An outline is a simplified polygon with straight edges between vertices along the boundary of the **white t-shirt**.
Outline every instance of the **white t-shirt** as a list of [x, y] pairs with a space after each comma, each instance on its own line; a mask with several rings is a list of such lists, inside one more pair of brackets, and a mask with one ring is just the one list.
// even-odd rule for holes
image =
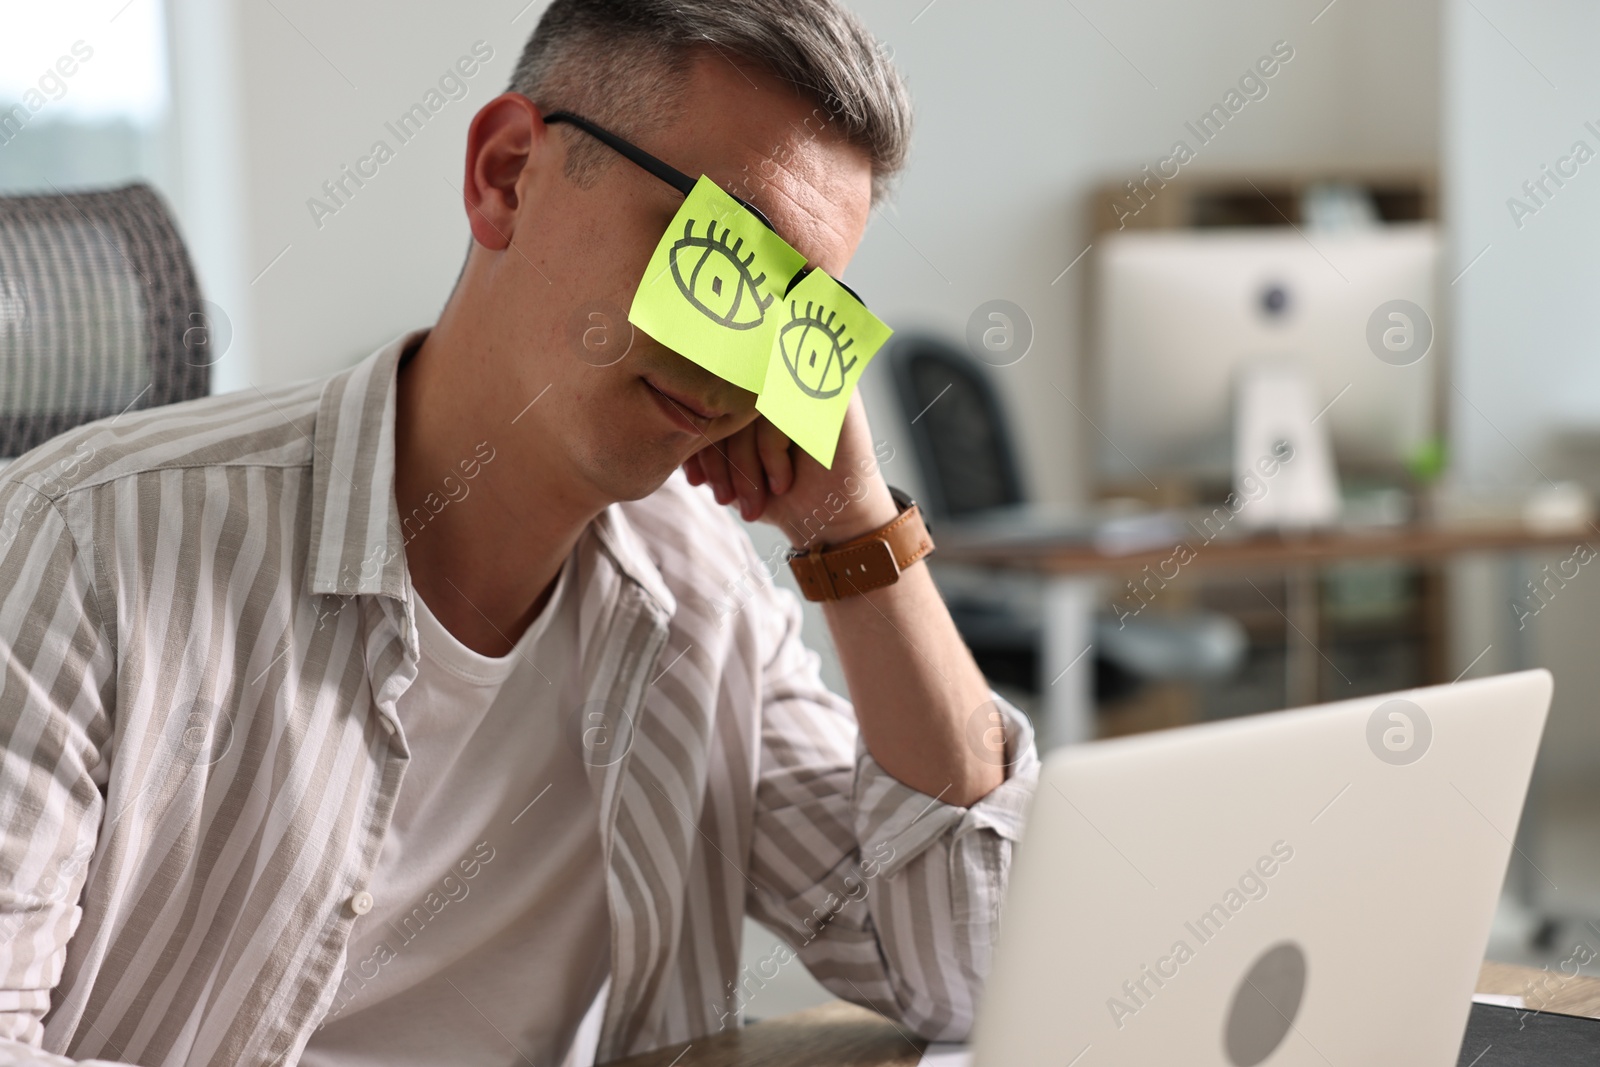
[[460, 644], [413, 593], [420, 652], [419, 675], [398, 701], [397, 714], [412, 754], [369, 890], [370, 910], [355, 919], [338, 995], [299, 1060], [308, 1067], [424, 1067], [561, 1063], [608, 973], [610, 936], [597, 809], [577, 748], [569, 743], [567, 713], [578, 706], [576, 559], [566, 560], [547, 606], [506, 657], [487, 658]]

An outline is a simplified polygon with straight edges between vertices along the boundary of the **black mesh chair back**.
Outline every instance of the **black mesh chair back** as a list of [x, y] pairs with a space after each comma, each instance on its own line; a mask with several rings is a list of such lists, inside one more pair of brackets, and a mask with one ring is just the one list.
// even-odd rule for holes
[[992, 508], [1021, 504], [1026, 500], [1015, 452], [999, 397], [988, 375], [988, 367], [957, 346], [935, 336], [898, 333], [892, 336], [885, 349], [925, 483], [923, 495], [934, 518], [970, 517]]
[[0, 197], [0, 460], [16, 456], [77, 425], [131, 409], [153, 407], [206, 395], [210, 388], [211, 350], [208, 319], [186, 249], [161, 198], [148, 185], [137, 183], [120, 188], [68, 194]]

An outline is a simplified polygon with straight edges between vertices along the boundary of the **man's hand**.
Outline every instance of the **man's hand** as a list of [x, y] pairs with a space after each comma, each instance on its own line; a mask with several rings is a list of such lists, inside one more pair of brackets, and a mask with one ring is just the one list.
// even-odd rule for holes
[[702, 448], [683, 465], [690, 484], [710, 483], [719, 504], [737, 503], [746, 521], [765, 520], [783, 529], [795, 547], [806, 547], [813, 538], [829, 544], [845, 541], [890, 522], [898, 512], [876, 460], [860, 392], [852, 395], [830, 470], [792, 444], [787, 436], [763, 416], [719, 443]]
[[[924, 563], [909, 567], [893, 585], [823, 605], [864, 742], [879, 764], [902, 783], [951, 805], [969, 806], [1005, 780], [1003, 748], [974, 744], [972, 723], [978, 715], [987, 723], [993, 711], [992, 694], [955, 628]], [[823, 467], [764, 418], [692, 456], [683, 466], [691, 484], [710, 483], [720, 504], [737, 500], [745, 520], [761, 519], [781, 526], [795, 548], [837, 544], [887, 524], [899, 513], [877, 464], [860, 393], [851, 398], [831, 469]]]

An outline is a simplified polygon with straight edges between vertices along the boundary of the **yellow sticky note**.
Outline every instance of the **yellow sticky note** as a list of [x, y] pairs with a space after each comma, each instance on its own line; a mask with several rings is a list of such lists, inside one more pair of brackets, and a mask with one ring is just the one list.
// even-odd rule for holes
[[804, 264], [804, 258], [707, 177], [701, 176], [658, 244], [648, 264], [629, 311], [629, 321], [656, 340], [728, 381], [756, 393], [762, 389], [772, 345], [774, 310], [787, 285]]
[[893, 331], [823, 271], [813, 269], [779, 303], [764, 387], [757, 399], [756, 409], [823, 465], [830, 468], [850, 396], [871, 358]]

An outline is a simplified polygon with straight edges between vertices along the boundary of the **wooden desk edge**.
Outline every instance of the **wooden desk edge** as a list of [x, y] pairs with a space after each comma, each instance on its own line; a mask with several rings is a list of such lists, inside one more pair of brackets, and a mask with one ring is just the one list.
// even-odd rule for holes
[[[1596, 530], [1586, 527], [1551, 532], [1512, 526], [1470, 525], [1455, 527], [1382, 528], [1291, 536], [1260, 535], [1207, 541], [1202, 537], [1183, 538], [1170, 546], [1124, 554], [1109, 554], [1078, 542], [1013, 542], [958, 538], [939, 543], [932, 558], [943, 562], [1067, 576], [1115, 575], [1137, 573], [1143, 568], [1180, 565], [1185, 570], [1243, 570], [1320, 564], [1355, 559], [1433, 559], [1446, 556], [1523, 551], [1573, 551], [1578, 545], [1590, 542]], [[1179, 546], [1188, 546], [1189, 556], [1178, 558]]]
[[[897, 1025], [874, 1012], [841, 1000], [755, 1023], [740, 1030], [721, 1033], [612, 1062], [607, 1067], [793, 1067], [827, 1064], [831, 1067], [917, 1067], [926, 1042], [907, 1036]], [[1600, 978], [1567, 975], [1559, 971], [1486, 961], [1480, 971], [1476, 992], [1523, 996], [1530, 1009], [1600, 1018]]]
[[1600, 978], [1568, 975], [1558, 968], [1542, 970], [1524, 966], [1485, 961], [1480, 971], [1476, 992], [1523, 996], [1528, 1009], [1600, 1018]]
[[719, 1033], [608, 1063], [604, 1067], [766, 1067], [803, 1067], [826, 1064], [830, 1067], [917, 1067], [926, 1043], [908, 1035], [889, 1020], [875, 1012], [840, 1000], [816, 1007], [754, 1023], [742, 1029]]

